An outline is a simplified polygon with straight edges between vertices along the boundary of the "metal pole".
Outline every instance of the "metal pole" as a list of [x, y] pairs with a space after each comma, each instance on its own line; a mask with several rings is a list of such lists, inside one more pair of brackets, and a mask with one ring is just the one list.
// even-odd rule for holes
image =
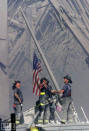
[[89, 121], [84, 111], [83, 107], [81, 107], [81, 109], [85, 118], [87, 123], [89, 123]]
[[59, 87], [53, 74], [51, 70], [45, 57], [42, 51], [36, 38], [32, 28], [29, 23], [24, 13], [22, 8], [21, 7], [19, 8], [25, 21], [29, 31], [31, 34], [35, 44], [37, 48], [44, 63], [46, 67], [52, 81], [54, 85], [56, 90], [59, 90]]
[[61, 120], [61, 119], [58, 113], [56, 112], [58, 111], [55, 111], [55, 114], [58, 118], [60, 122]]
[[28, 128], [32, 128], [31, 127], [34, 122], [34, 121], [38, 115], [40, 113], [38, 112], [37, 112], [34, 117], [34, 118], [30, 123], [28, 126]]

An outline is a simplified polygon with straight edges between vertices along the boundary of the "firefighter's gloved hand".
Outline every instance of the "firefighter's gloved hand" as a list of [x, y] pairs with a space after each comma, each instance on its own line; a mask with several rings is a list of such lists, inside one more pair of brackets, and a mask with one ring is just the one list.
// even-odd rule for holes
[[20, 105], [23, 106], [23, 104]]
[[21, 104], [20, 102], [21, 108], [23, 106], [22, 102]]
[[51, 102], [53, 100], [49, 98], [48, 101], [49, 102]]
[[57, 100], [55, 99], [57, 98], [53, 99], [53, 101], [55, 104]]

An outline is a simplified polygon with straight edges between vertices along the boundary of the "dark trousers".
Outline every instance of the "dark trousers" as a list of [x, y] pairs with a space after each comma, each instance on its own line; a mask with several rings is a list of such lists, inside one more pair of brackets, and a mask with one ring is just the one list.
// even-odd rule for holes
[[52, 104], [48, 103], [50, 104], [45, 105], [43, 109], [44, 110], [40, 110], [37, 118], [39, 122], [40, 121], [41, 122], [42, 120], [42, 123], [47, 124], [45, 123], [49, 123], [49, 122], [54, 120], [55, 122], [55, 111], [56, 107], [54, 103], [50, 103]]
[[36, 119], [35, 118], [35, 122], [45, 124], [49, 122], [49, 116], [50, 114], [49, 109], [49, 105], [45, 105], [45, 106], [40, 107], [38, 111], [39, 111], [39, 113]]
[[52, 121], [54, 120], [55, 122], [55, 111], [56, 107], [54, 103], [50, 103], [52, 104], [49, 104], [50, 115], [49, 120]]
[[49, 108], [49, 104], [48, 103], [45, 107], [44, 114], [44, 119], [43, 117], [44, 121], [44, 124], [49, 123], [50, 112]]
[[35, 122], [39, 124], [43, 124], [44, 118], [44, 111], [45, 107], [41, 107], [43, 108], [38, 110], [39, 112], [36, 119], [35, 118]]

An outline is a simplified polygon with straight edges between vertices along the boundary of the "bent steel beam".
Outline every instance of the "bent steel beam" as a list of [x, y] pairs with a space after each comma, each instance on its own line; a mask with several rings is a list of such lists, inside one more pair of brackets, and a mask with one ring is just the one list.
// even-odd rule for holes
[[36, 38], [32, 28], [29, 23], [21, 7], [20, 10], [25, 21], [29, 31], [31, 34], [33, 39], [36, 46], [43, 61], [46, 67], [50, 77], [53, 83], [56, 90], [59, 90], [59, 87], [55, 78], [51, 70], [45, 57], [42, 51]]
[[59, 7], [62, 5], [59, 4], [57, 0], [49, 0], [49, 1], [54, 8], [59, 14], [59, 16], [61, 16], [69, 29], [78, 41], [84, 50], [87, 54], [88, 56], [89, 54], [89, 42], [83, 35], [80, 31], [81, 30], [76, 29], [78, 28], [72, 23], [74, 22], [71, 22], [65, 12], [66, 11], [62, 11]]

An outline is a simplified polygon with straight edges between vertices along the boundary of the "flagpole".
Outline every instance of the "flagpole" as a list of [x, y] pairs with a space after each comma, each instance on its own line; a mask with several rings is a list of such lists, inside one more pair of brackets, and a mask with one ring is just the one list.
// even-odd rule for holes
[[32, 28], [27, 19], [24, 13], [22, 8], [21, 7], [19, 8], [24, 19], [29, 31], [31, 34], [35, 44], [37, 48], [44, 63], [46, 67], [52, 81], [56, 90], [59, 90], [59, 87], [57, 82], [51, 70], [45, 57], [42, 51], [36, 38]]

